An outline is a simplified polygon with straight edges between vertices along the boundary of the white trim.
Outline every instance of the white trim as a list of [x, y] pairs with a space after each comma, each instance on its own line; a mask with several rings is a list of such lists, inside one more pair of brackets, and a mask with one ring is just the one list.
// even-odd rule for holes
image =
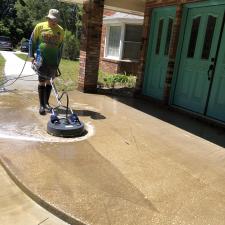
[[133, 62], [137, 63], [141, 61], [136, 59], [132, 60], [126, 59], [120, 59], [122, 60], [107, 57], [103, 57], [102, 61], [103, 60], [112, 60], [118, 62]]
[[109, 37], [109, 30], [110, 26], [106, 26], [106, 32], [105, 39], [104, 52], [104, 58], [108, 57], [107, 56], [108, 43]]
[[[120, 61], [126, 61], [128, 60], [123, 60], [123, 54], [125, 39], [126, 29], [126, 25], [137, 25], [139, 24], [125, 23], [115, 23], [113, 24], [107, 24], [106, 27], [105, 43], [104, 50], [104, 57], [102, 58], [106, 59]], [[107, 56], [108, 49], [109, 37], [110, 31], [110, 27], [114, 27], [112, 26], [120, 26], [121, 28], [120, 38], [119, 51], [119, 55], [118, 57], [112, 56]], [[131, 42], [134, 43], [140, 43], [141, 45], [141, 42]], [[137, 60], [130, 60], [133, 61], [139, 61]]]
[[126, 24], [123, 23], [122, 25], [121, 34], [120, 42], [119, 55], [119, 60], [121, 60], [123, 56], [124, 43], [125, 35], [125, 30]]
[[143, 25], [143, 19], [137, 20], [138, 19], [123, 18], [119, 18], [115, 19], [103, 19], [103, 24], [116, 24], [120, 23], [133, 24], [138, 24]]
[[[104, 57], [105, 59], [120, 60], [121, 58], [120, 59], [121, 55], [121, 36], [123, 27], [121, 23], [117, 23], [110, 25], [106, 26], [106, 31], [105, 44], [104, 53]], [[108, 47], [109, 39], [110, 27], [112, 27], [113, 26], [120, 26], [121, 28], [120, 38], [119, 51], [119, 57], [111, 56], [107, 56]]]

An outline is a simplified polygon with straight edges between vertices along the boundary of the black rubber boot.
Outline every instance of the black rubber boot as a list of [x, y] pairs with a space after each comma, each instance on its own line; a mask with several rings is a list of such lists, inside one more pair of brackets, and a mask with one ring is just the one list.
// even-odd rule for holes
[[52, 108], [49, 104], [49, 98], [51, 93], [52, 87], [51, 85], [46, 85], [45, 90], [45, 109], [49, 112], [51, 112]]
[[45, 86], [38, 85], [39, 100], [40, 104], [39, 113], [41, 115], [46, 115], [45, 108]]

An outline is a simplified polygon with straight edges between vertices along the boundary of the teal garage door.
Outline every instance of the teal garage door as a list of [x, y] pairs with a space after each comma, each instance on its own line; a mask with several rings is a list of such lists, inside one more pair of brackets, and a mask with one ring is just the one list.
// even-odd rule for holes
[[164, 87], [167, 69], [168, 63], [168, 56], [171, 37], [174, 20], [176, 12], [176, 7], [165, 7], [163, 8], [158, 8], [153, 10], [151, 27], [149, 39], [148, 56], [147, 54], [146, 66], [144, 76], [143, 94], [152, 97], [156, 99], [163, 100]]
[[225, 45], [224, 22], [225, 5], [219, 5], [217, 6], [208, 6], [188, 9], [188, 11], [184, 36], [181, 52], [181, 56], [177, 80], [173, 100], [173, 104], [195, 112], [215, 118], [220, 120], [225, 121]]

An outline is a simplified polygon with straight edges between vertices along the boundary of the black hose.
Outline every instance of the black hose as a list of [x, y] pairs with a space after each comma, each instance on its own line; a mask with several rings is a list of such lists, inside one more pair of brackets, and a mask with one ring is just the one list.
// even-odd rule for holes
[[28, 59], [28, 55], [27, 55], [22, 69], [19, 75], [15, 78], [14, 79], [14, 81], [11, 83], [5, 86], [6, 83], [8, 83], [8, 81], [13, 80], [13, 79], [12, 77], [10, 80], [6, 80], [3, 84], [0, 84], [2, 87], [4, 84], [4, 88], [10, 86], [16, 82], [18, 79], [19, 81], [19, 79], [21, 76], [23, 72]]
[[[28, 54], [27, 54], [23, 67], [19, 75], [15, 78], [11, 78], [4, 81], [4, 83], [0, 83], [1, 87], [2, 86], [4, 85], [4, 88], [10, 86], [16, 82], [18, 80], [22, 78], [28, 77], [30, 76], [34, 76], [32, 75], [28, 75], [22, 76], [22, 74], [23, 72], [29, 57]], [[69, 103], [69, 98], [68, 93], [64, 91], [59, 98], [60, 101], [65, 94], [66, 96], [67, 101], [66, 106], [66, 119], [68, 119]], [[49, 78], [49, 77], [38, 74], [38, 76], [42, 77], [43, 78]], [[5, 86], [5, 83], [6, 84], [10, 81], [12, 80], [12, 83], [9, 84]], [[58, 67], [57, 70], [61, 76], [61, 72]], [[55, 109], [58, 107], [53, 108]]]

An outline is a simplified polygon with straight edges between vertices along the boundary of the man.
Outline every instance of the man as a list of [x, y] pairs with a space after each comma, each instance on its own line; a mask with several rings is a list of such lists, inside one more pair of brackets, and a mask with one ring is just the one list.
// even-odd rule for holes
[[57, 73], [57, 69], [59, 65], [62, 53], [63, 40], [64, 36], [64, 31], [62, 27], [58, 25], [59, 17], [59, 11], [56, 9], [50, 9], [48, 15], [46, 16], [47, 20], [46, 22], [38, 23], [34, 29], [31, 36], [29, 44], [29, 56], [33, 58], [32, 62], [36, 71], [37, 71], [39, 81], [38, 88], [40, 107], [39, 111], [40, 115], [45, 115], [47, 110], [48, 111], [52, 110], [49, 104], [49, 99], [52, 87], [50, 81], [50, 79], [55, 77]]

